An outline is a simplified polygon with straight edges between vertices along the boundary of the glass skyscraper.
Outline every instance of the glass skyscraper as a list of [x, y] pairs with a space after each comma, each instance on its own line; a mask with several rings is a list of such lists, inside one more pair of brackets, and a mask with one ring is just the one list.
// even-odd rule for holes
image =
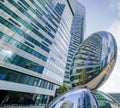
[[78, 48], [82, 42], [84, 37], [85, 21], [85, 9], [83, 5], [82, 5], [77, 1], [70, 0], [70, 4], [72, 7], [74, 15], [73, 18], [72, 22], [71, 31], [70, 30], [71, 35], [69, 49], [67, 59], [66, 68], [64, 78], [64, 83], [68, 85], [70, 87], [71, 87], [70, 78], [70, 73], [71, 67], [73, 60], [75, 54]]
[[[28, 104], [39, 105], [44, 105], [48, 103], [52, 98], [55, 94], [56, 86], [62, 85], [64, 77], [64, 74], [69, 46], [71, 34], [70, 32], [72, 21], [73, 15], [73, 11], [68, 0], [0, 0], [0, 58], [0, 104], [23, 104], [30, 105]], [[73, 41], [71, 40], [72, 48], [76, 49], [77, 48], [72, 46], [72, 42], [76, 43], [76, 47], [82, 40], [82, 39], [74, 36]], [[82, 32], [83, 29], [81, 23], [84, 24], [80, 19], [80, 27], [78, 27]], [[79, 35], [81, 36], [83, 32]], [[75, 17], [77, 18], [77, 14]], [[78, 18], [79, 20], [79, 13]]]

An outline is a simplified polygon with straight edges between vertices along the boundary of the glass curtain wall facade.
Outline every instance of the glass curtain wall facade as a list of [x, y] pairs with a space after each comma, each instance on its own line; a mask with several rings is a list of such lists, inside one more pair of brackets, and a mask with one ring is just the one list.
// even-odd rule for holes
[[71, 36], [69, 48], [67, 59], [66, 68], [64, 78], [64, 83], [68, 85], [70, 87], [71, 87], [70, 78], [70, 73], [71, 67], [73, 60], [74, 54], [75, 56], [76, 51], [81, 43], [82, 43], [84, 36], [85, 20], [85, 9], [83, 5], [82, 5], [77, 1], [70, 0], [69, 2], [72, 7], [74, 15], [73, 17], [71, 29]]
[[71, 25], [73, 16], [73, 14], [69, 6], [68, 1], [64, 0], [7, 0], [0, 0], [0, 15], [1, 13], [0, 20], [0, 105], [9, 104], [20, 104], [27, 105], [31, 104], [36, 105], [45, 105], [51, 100], [55, 93], [56, 87], [58, 85], [62, 85], [64, 77], [64, 73], [69, 45], [70, 37], [71, 37], [70, 32]]

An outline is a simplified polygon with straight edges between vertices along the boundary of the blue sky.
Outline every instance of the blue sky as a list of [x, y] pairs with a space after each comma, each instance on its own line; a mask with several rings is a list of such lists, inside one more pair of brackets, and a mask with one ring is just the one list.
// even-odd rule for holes
[[117, 42], [118, 50], [118, 55], [116, 64], [114, 69], [110, 77], [106, 82], [99, 90], [106, 92], [119, 92], [120, 94], [120, 0], [77, 0], [82, 4], [85, 6], [86, 12], [86, 33], [85, 38], [89, 36], [91, 34], [98, 31], [107, 31], [111, 33], [115, 38]]

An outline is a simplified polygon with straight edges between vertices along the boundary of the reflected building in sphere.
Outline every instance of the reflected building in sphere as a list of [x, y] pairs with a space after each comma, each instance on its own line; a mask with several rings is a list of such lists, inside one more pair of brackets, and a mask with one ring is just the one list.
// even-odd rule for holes
[[83, 88], [76, 88], [78, 89], [74, 89], [62, 95], [58, 98], [56, 99], [47, 106], [47, 108], [120, 108], [120, 104], [109, 95], [106, 94], [100, 91], [97, 91], [94, 93], [87, 89]]
[[114, 98], [120, 103], [120, 93], [108, 93]]
[[94, 33], [87, 38], [79, 48], [74, 58], [73, 63], [72, 69], [71, 71], [71, 75], [70, 79], [72, 84], [72, 87], [85, 86], [90, 89], [96, 89], [99, 87], [107, 80], [111, 73], [115, 64], [117, 55], [117, 49], [116, 42], [114, 38], [110, 33], [103, 31], [99, 32]]
[[[57, 98], [49, 104], [47, 108], [68, 108], [67, 106], [71, 105], [72, 107], [73, 108], [120, 108], [120, 104], [113, 98], [109, 95], [99, 91], [97, 89], [107, 80], [111, 73], [114, 67], [116, 61], [117, 53], [117, 47], [116, 42], [113, 36], [109, 33], [104, 31], [102, 31], [94, 33], [87, 38], [82, 44], [79, 48], [74, 58], [72, 72], [71, 70], [71, 75], [70, 80], [72, 81], [72, 85], [73, 89], [65, 93]], [[64, 103], [66, 103], [66, 107], [64, 107]]]

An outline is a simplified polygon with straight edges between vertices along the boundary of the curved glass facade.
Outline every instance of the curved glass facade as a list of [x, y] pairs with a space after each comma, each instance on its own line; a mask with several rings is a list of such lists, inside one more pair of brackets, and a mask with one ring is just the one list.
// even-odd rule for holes
[[89, 88], [90, 89], [96, 89], [102, 85], [107, 79], [110, 75], [113, 69], [114, 65], [116, 61], [117, 53], [117, 49], [116, 42], [112, 35], [111, 34], [107, 32], [102, 31], [93, 34], [85, 40], [81, 46], [79, 48], [74, 58], [73, 62], [73, 66], [71, 71], [71, 75], [70, 79], [72, 83], [72, 87], [85, 86]]

